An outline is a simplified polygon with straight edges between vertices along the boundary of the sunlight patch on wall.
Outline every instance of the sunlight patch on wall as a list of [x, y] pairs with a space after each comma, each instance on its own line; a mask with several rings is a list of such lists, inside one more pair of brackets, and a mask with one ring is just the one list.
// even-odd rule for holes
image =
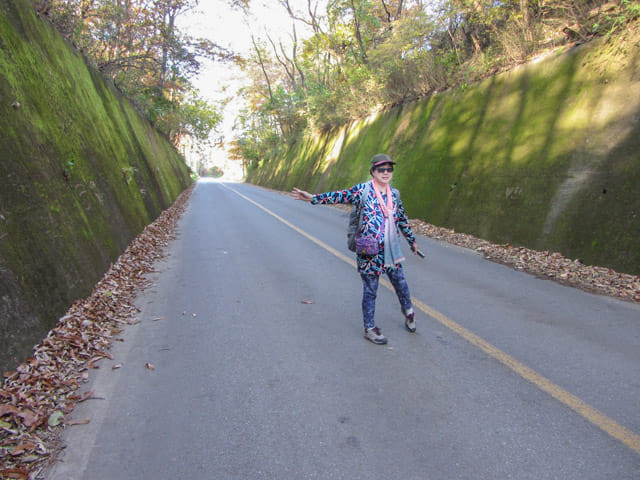
[[342, 127], [340, 134], [336, 135], [332, 141], [333, 145], [331, 149], [326, 157], [323, 167], [324, 170], [331, 168], [338, 160], [345, 140], [347, 135], [347, 127]]
[[594, 172], [589, 166], [585, 167], [572, 169], [568, 174], [567, 178], [558, 189], [552, 201], [550, 210], [545, 221], [542, 235], [545, 237], [551, 233], [558, 217], [566, 208], [577, 192], [588, 183]]

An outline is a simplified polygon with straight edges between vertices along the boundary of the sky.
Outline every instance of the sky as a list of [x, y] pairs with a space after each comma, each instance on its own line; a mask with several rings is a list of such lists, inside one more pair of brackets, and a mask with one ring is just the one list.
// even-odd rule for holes
[[[252, 48], [251, 35], [264, 38], [266, 29], [274, 40], [289, 41], [291, 29], [291, 21], [286, 10], [275, 0], [251, 0], [251, 8], [253, 15], [249, 18], [244, 17], [242, 12], [233, 10], [228, 6], [226, 0], [200, 0], [200, 5], [193, 11], [180, 17], [179, 24], [182, 31], [195, 38], [207, 38], [219, 45], [240, 53], [249, 54]], [[229, 63], [206, 62], [202, 67], [200, 75], [192, 81], [203, 98], [215, 102], [230, 97], [235, 97], [236, 90], [242, 86], [245, 81], [241, 71]], [[231, 127], [233, 118], [240, 107], [237, 102], [232, 102], [224, 112], [225, 122], [223, 129], [225, 136], [231, 135]], [[289, 0], [295, 10], [305, 11], [307, 0]], [[300, 37], [301, 24], [297, 24], [296, 28]]]

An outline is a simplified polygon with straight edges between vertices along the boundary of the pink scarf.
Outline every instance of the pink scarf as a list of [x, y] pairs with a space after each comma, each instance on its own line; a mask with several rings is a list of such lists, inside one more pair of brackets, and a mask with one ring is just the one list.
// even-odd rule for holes
[[387, 200], [386, 205], [383, 199], [381, 193], [378, 188], [375, 182], [372, 182], [379, 203], [384, 216], [387, 220], [391, 216], [393, 216], [394, 206], [392, 192], [389, 184], [387, 184], [386, 189]]

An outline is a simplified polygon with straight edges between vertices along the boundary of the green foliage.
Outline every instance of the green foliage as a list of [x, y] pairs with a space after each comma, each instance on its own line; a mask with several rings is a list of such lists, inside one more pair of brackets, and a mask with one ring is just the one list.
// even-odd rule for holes
[[605, 12], [592, 26], [592, 31], [595, 33], [605, 34], [609, 35], [626, 27], [629, 23], [639, 19], [640, 17], [640, 3], [632, 0], [622, 0], [620, 3], [620, 8], [610, 11]]
[[202, 141], [206, 141], [209, 137], [210, 132], [221, 122], [222, 118], [221, 114], [218, 109], [212, 106], [207, 102], [197, 97], [191, 97], [188, 101], [181, 104], [182, 116], [183, 123], [182, 130], [187, 132], [196, 139]]
[[222, 177], [224, 175], [224, 171], [220, 168], [216, 166], [213, 166], [203, 172], [203, 176], [209, 177], [218, 178]]
[[251, 115], [245, 115], [241, 113], [237, 120], [242, 131], [243, 132], [236, 141], [237, 148], [241, 152], [244, 159], [249, 170], [257, 167], [260, 162], [264, 162], [276, 156], [282, 144], [281, 138], [276, 129], [271, 116], [263, 112], [261, 116]]
[[314, 124], [324, 129], [340, 126], [350, 119], [347, 102], [340, 102], [340, 99], [344, 99], [348, 98], [348, 92], [344, 92], [329, 88], [324, 84], [308, 81], [308, 110], [310, 115], [315, 122]]
[[386, 41], [378, 46], [370, 55], [372, 71], [381, 87], [379, 93], [382, 104], [394, 104], [421, 97], [435, 90], [444, 88], [445, 82], [442, 73], [438, 68], [439, 56], [434, 50], [429, 48], [430, 41], [437, 30], [430, 19], [420, 11], [413, 17], [405, 17], [395, 23], [392, 33]]
[[166, 135], [174, 145], [178, 145], [183, 137], [188, 136], [201, 144], [208, 144], [210, 134], [222, 119], [218, 109], [196, 96], [177, 102], [170, 102], [163, 96], [157, 96], [148, 109], [150, 119], [158, 129]]

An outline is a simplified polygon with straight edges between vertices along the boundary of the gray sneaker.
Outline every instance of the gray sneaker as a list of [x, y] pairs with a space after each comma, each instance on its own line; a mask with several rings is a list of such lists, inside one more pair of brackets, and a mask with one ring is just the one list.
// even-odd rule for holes
[[406, 316], [405, 317], [405, 326], [408, 331], [412, 333], [416, 332], [416, 328], [415, 315], [413, 312]]
[[381, 345], [387, 343], [387, 338], [382, 335], [378, 327], [371, 328], [365, 329], [365, 333], [364, 337], [375, 344]]

